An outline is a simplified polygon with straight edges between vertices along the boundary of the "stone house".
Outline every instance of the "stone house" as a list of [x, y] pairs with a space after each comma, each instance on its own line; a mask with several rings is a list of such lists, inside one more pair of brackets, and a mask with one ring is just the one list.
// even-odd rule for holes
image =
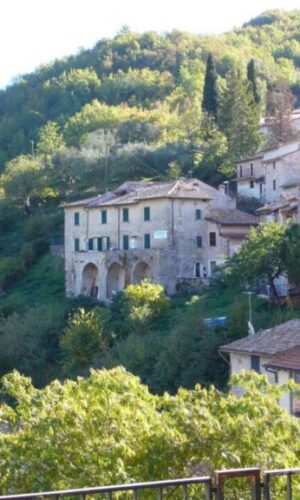
[[286, 186], [297, 179], [300, 180], [300, 142], [296, 138], [295, 140], [267, 149], [261, 151], [252, 157], [244, 159], [236, 163], [236, 173], [237, 193], [239, 197], [248, 197], [255, 198], [265, 204], [269, 204], [277, 202], [286, 197]]
[[130, 283], [140, 282], [145, 277], [164, 286], [167, 294], [171, 295], [188, 282], [192, 286], [201, 284], [211, 277], [219, 264], [234, 253], [249, 231], [250, 227], [257, 224], [258, 218], [235, 209], [235, 199], [197, 179], [186, 179], [182, 178], [176, 181], [162, 182], [126, 182], [113, 191], [92, 198], [64, 204], [65, 214], [65, 256], [66, 292], [68, 296], [88, 295], [103, 300], [109, 300], [115, 292], [122, 290]]
[[[269, 329], [261, 331], [220, 347], [219, 349], [220, 353], [229, 353], [231, 373], [239, 373], [243, 370], [254, 370], [259, 373], [267, 375], [270, 383], [275, 384], [282, 384], [287, 382], [292, 379], [300, 383], [300, 319], [293, 319]], [[300, 417], [300, 398], [295, 394], [290, 392], [283, 395], [280, 400], [280, 405], [284, 407], [289, 413]]]

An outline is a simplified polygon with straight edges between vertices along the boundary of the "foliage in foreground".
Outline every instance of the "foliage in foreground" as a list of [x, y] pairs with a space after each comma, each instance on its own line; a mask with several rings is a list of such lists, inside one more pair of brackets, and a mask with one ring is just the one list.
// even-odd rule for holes
[[2, 378], [2, 393], [15, 401], [15, 405], [2, 404], [0, 416], [0, 429], [9, 429], [9, 433], [0, 432], [0, 481], [2, 493], [34, 491], [165, 478], [188, 475], [193, 471], [212, 473], [216, 468], [259, 466], [263, 468], [295, 466], [299, 462], [300, 448], [300, 424], [298, 420], [289, 416], [277, 403], [280, 391], [288, 389], [275, 387], [268, 384], [266, 378], [250, 372], [245, 372], [231, 381], [245, 389], [241, 398], [232, 393], [224, 394], [212, 387], [208, 390], [197, 386], [192, 392], [181, 388], [176, 396], [152, 396], [138, 379], [120, 367], [113, 370], [92, 371], [89, 378], [61, 383], [55, 381], [42, 390], [34, 389], [30, 380], [15, 372]]

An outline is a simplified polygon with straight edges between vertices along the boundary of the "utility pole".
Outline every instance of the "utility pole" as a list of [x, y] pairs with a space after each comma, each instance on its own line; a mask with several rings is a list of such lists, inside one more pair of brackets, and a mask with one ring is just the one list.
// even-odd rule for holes
[[34, 140], [29, 140], [29, 141], [31, 144], [31, 153], [33, 158], [35, 158], [34, 144]]

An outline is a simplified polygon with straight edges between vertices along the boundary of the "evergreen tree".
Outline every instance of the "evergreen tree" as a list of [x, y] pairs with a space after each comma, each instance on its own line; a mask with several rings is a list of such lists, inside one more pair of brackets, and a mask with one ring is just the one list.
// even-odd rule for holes
[[218, 110], [217, 87], [216, 89], [217, 74], [215, 68], [212, 54], [210, 53], [207, 58], [205, 78], [203, 95], [202, 106], [202, 110], [206, 112], [210, 115], [217, 119]]
[[258, 91], [256, 79], [255, 66], [254, 59], [251, 59], [247, 66], [247, 78], [248, 80], [251, 85], [253, 93], [255, 103], [258, 104], [260, 103], [260, 96]]
[[228, 141], [228, 145], [229, 157], [232, 163], [236, 160], [247, 156], [254, 153], [258, 149], [260, 142], [260, 135], [258, 130], [259, 118], [259, 111], [254, 99], [252, 91], [248, 81], [244, 79], [239, 69], [234, 68], [228, 72], [226, 80], [227, 87], [223, 95], [220, 111], [220, 126]]

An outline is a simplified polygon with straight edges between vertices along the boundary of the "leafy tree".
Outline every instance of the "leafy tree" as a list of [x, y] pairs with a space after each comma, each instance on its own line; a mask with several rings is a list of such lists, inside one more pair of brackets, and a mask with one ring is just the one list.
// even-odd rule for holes
[[236, 279], [239, 283], [243, 283], [250, 286], [256, 286], [260, 281], [265, 280], [270, 287], [272, 293], [280, 304], [275, 284], [275, 279], [284, 271], [285, 267], [282, 252], [282, 246], [285, 234], [286, 228], [285, 224], [278, 224], [275, 222], [270, 222], [261, 225], [256, 229], [251, 230], [248, 237], [239, 250], [231, 260], [229, 264], [231, 270]]
[[[152, 396], [138, 379], [120, 367], [110, 371], [92, 371], [89, 378], [61, 383], [56, 380], [43, 390], [36, 390], [29, 380], [15, 372], [2, 378], [2, 393], [15, 403], [1, 405], [0, 426], [9, 429], [9, 433], [0, 433], [0, 486], [2, 494], [85, 487], [89, 485], [126, 483], [189, 475], [191, 470], [204, 469], [206, 473], [212, 473], [217, 469], [259, 466], [263, 468], [295, 467], [299, 461], [300, 424], [297, 419], [288, 416], [285, 410], [278, 406], [279, 395], [291, 389], [291, 384], [281, 387], [271, 386], [265, 377], [249, 372], [233, 377], [232, 384], [243, 388], [242, 396], [237, 396], [234, 392], [222, 393], [212, 387], [208, 389], [198, 386], [193, 390], [180, 389], [177, 395]], [[244, 490], [236, 489], [230, 492], [234, 498], [242, 498]], [[299, 485], [295, 483], [295, 494], [299, 494]]]
[[255, 103], [258, 104], [260, 103], [260, 96], [258, 92], [257, 83], [256, 78], [255, 65], [254, 59], [251, 59], [248, 64], [247, 67], [247, 77], [252, 89]]
[[8, 163], [4, 172], [0, 178], [0, 185], [4, 191], [7, 201], [15, 204], [22, 209], [27, 214], [31, 213], [34, 205], [45, 200], [56, 196], [56, 192], [47, 186], [47, 179], [45, 171], [41, 167], [39, 160], [29, 156], [21, 155]]
[[293, 105], [295, 98], [284, 81], [279, 81], [273, 90], [268, 93], [267, 98], [267, 123], [269, 130], [269, 134], [268, 141], [270, 145], [277, 145], [278, 143], [293, 139], [297, 135], [297, 131], [291, 119], [291, 113], [293, 109]]
[[240, 70], [234, 68], [230, 70], [226, 79], [227, 87], [223, 95], [220, 111], [220, 125], [221, 129], [227, 137], [229, 154], [232, 161], [248, 156], [256, 151], [260, 143], [260, 136], [258, 131], [259, 117], [259, 112], [254, 100], [253, 93], [250, 87], [249, 82], [244, 79]]
[[62, 337], [60, 343], [64, 356], [63, 366], [65, 372], [69, 374], [79, 373], [86, 373], [95, 361], [96, 357], [101, 355], [105, 352], [109, 345], [110, 337], [108, 330], [108, 325], [110, 318], [110, 313], [108, 309], [97, 307], [87, 313], [84, 309], [80, 308], [69, 321]]
[[14, 312], [6, 318], [0, 317], [0, 369], [2, 375], [13, 370], [17, 366], [19, 371], [25, 375], [32, 377], [36, 386], [44, 386], [54, 375], [59, 373], [58, 364], [59, 349], [58, 344], [58, 339], [63, 321], [63, 311], [57, 308], [41, 306], [36, 308], [27, 308], [23, 314]]
[[36, 149], [38, 155], [49, 162], [52, 155], [64, 149], [65, 145], [64, 140], [62, 134], [60, 134], [58, 125], [54, 122], [49, 121], [40, 129], [39, 134], [39, 138]]
[[299, 290], [300, 284], [300, 254], [299, 250], [300, 246], [300, 226], [297, 224], [293, 224], [286, 228], [283, 241], [282, 248], [282, 257], [289, 281], [291, 283], [293, 283]]
[[213, 56], [210, 52], [207, 58], [205, 77], [202, 105], [202, 110], [209, 114], [211, 116], [217, 119], [218, 113], [218, 107], [217, 84], [216, 86], [217, 79], [217, 75], [214, 64]]
[[124, 318], [128, 317], [133, 326], [142, 331], [145, 326], [152, 320], [159, 317], [169, 309], [169, 301], [164, 293], [164, 289], [162, 285], [152, 283], [145, 278], [141, 283], [129, 285], [124, 291], [121, 300], [121, 307]]

